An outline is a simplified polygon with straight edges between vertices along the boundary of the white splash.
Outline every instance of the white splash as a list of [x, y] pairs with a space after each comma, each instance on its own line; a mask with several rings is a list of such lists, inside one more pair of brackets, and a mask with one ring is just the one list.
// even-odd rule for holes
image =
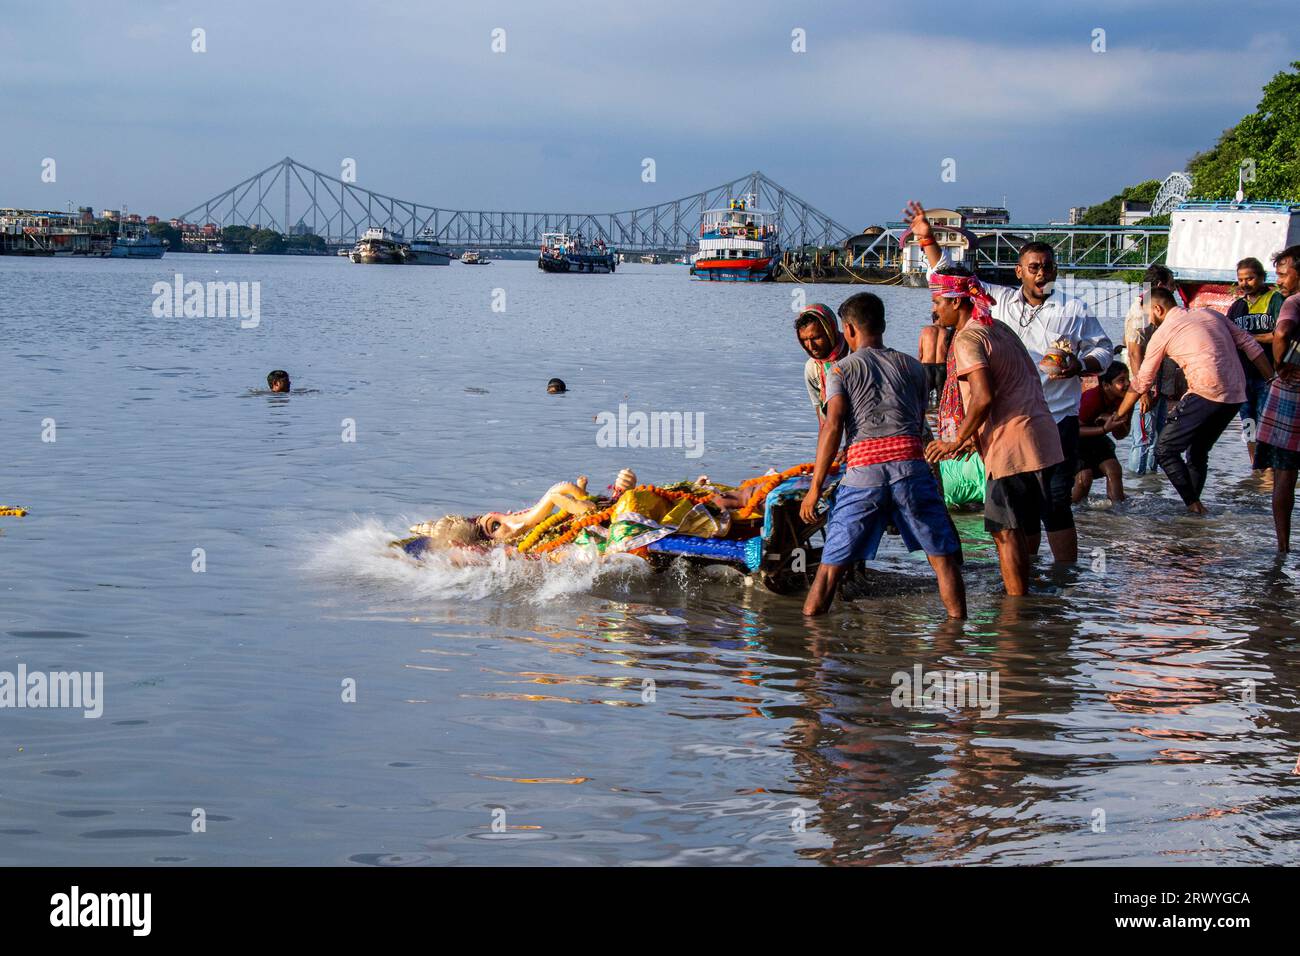
[[651, 573], [644, 561], [632, 555], [617, 555], [602, 559], [577, 552], [559, 562], [508, 556], [506, 549], [498, 547], [463, 564], [448, 553], [435, 553], [415, 560], [388, 544], [399, 536], [375, 519], [367, 519], [348, 529], [313, 536], [303, 541], [307, 555], [304, 565], [309, 574], [338, 585], [354, 587], [367, 598], [384, 597], [422, 601], [453, 601], [476, 600], [515, 591], [520, 599], [539, 604], [567, 595], [588, 592], [601, 579], [627, 580]]

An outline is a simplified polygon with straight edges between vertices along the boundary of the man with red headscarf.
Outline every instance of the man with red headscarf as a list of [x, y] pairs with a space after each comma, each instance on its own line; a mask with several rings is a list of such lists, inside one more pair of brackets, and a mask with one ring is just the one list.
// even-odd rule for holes
[[[1078, 538], [1071, 507], [1078, 447], [1081, 377], [1105, 372], [1113, 360], [1112, 346], [1106, 332], [1084, 302], [1056, 288], [1057, 268], [1053, 247], [1042, 242], [1029, 242], [1021, 247], [1015, 273], [1021, 284], [1015, 287], [990, 284], [986, 290], [991, 303], [987, 308], [993, 319], [1006, 325], [1020, 340], [1037, 366], [1041, 391], [1056, 424], [1064, 458], [1050, 475], [1051, 498], [1041, 520], [1055, 561], [1074, 564], [1078, 557]], [[930, 264], [932, 273], [945, 263], [946, 255], [933, 237], [933, 229], [919, 203], [911, 202], [903, 214]], [[1031, 552], [1037, 551], [1041, 533], [1036, 529], [1028, 533]]]
[[987, 314], [992, 301], [973, 274], [961, 267], [947, 267], [930, 275], [934, 319], [941, 327], [957, 329], [948, 356], [949, 372], [939, 410], [939, 439], [928, 444], [924, 457], [933, 464], [963, 452], [973, 445], [983, 458], [988, 480], [984, 504], [985, 526], [996, 543], [1004, 584], [1009, 595], [1027, 594], [1031, 544], [1051, 506], [1051, 469], [1064, 460], [1060, 437], [1041, 387], [1038, 371], [1026, 347], [1012, 330]]

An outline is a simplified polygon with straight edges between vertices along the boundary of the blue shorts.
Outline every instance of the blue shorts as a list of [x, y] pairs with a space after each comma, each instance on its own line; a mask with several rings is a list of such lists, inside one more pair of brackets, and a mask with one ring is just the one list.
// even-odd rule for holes
[[924, 550], [929, 557], [959, 554], [960, 547], [955, 528], [945, 506], [938, 484], [923, 461], [894, 462], [851, 469], [836, 490], [830, 515], [825, 528], [825, 545], [821, 560], [822, 564], [839, 565], [874, 559], [887, 525], [894, 523], [909, 551]]

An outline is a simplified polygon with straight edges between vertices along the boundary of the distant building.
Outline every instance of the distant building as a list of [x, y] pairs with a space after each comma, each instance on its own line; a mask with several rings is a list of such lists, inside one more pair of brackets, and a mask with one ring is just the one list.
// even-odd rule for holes
[[1084, 213], [1088, 207], [1082, 206], [1077, 206], [1069, 208], [1067, 223], [1071, 225], [1079, 224]]
[[1123, 200], [1121, 204], [1120, 217], [1120, 225], [1133, 225], [1151, 216], [1152, 203], [1132, 200]]
[[844, 241], [843, 247], [850, 262], [856, 266], [867, 267], [889, 268], [897, 265], [898, 259], [897, 242], [888, 237], [882, 238], [885, 232], [884, 227], [877, 225], [867, 227], [862, 233], [850, 237]]
[[962, 219], [962, 224], [968, 227], [978, 225], [1003, 225], [1011, 223], [1008, 210], [1002, 206], [966, 206], [955, 209]]

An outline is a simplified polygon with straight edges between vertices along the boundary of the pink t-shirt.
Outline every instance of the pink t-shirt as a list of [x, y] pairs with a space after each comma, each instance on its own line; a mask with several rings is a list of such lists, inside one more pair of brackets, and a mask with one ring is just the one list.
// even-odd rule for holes
[[970, 388], [966, 376], [977, 368], [988, 368], [994, 390], [991, 411], [976, 433], [976, 440], [989, 480], [1026, 472], [1035, 471], [1063, 461], [1064, 457], [1055, 420], [1048, 409], [1038, 371], [1024, 345], [1014, 332], [1001, 321], [989, 325], [968, 324], [954, 337], [955, 372], [959, 379], [963, 403], [969, 408]]
[[1188, 384], [1188, 392], [1214, 402], [1234, 404], [1246, 401], [1245, 376], [1236, 352], [1240, 348], [1249, 360], [1262, 354], [1262, 347], [1247, 333], [1221, 313], [1208, 309], [1188, 310], [1176, 307], [1170, 310], [1152, 335], [1145, 351], [1141, 368], [1131, 382], [1131, 389], [1140, 394], [1150, 389], [1163, 359], [1169, 357], [1181, 367]]

